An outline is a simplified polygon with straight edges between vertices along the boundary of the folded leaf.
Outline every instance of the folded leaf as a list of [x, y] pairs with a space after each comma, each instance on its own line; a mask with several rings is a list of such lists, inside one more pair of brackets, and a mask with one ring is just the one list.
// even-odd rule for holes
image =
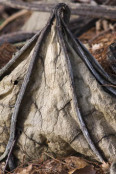
[[0, 151], [2, 155], [0, 160], [4, 159], [8, 154], [10, 150], [17, 133], [20, 129], [20, 135], [15, 146], [14, 151], [15, 156], [22, 161], [24, 153], [27, 160], [38, 158], [45, 152], [53, 154], [57, 156], [62, 156], [77, 152], [102, 162], [111, 158], [115, 155], [116, 145], [116, 136], [115, 138], [116, 123], [115, 119], [116, 113], [116, 87], [115, 89], [116, 80], [109, 76], [92, 56], [79, 40], [75, 40], [68, 28], [68, 24], [70, 13], [68, 6], [64, 4], [58, 4], [53, 11], [47, 25], [29, 41], [13, 58], [7, 65], [0, 70]]

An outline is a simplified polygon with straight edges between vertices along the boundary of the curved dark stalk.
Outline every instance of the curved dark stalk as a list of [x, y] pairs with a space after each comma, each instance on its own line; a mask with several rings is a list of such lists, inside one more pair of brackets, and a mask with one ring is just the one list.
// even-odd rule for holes
[[75, 50], [80, 56], [80, 57], [84, 62], [87, 66], [88, 68], [97, 80], [102, 86], [104, 89], [105, 90], [114, 96], [116, 96], [116, 90], [115, 85], [116, 87], [116, 83], [115, 79], [114, 79], [107, 74], [102, 67], [97, 61], [89, 52], [84, 46], [77, 38], [76, 41], [72, 34], [69, 30], [65, 23], [63, 21], [63, 25], [64, 25], [66, 30], [70, 36], [71, 39], [73, 43], [73, 46]]
[[[86, 125], [84, 121], [78, 106], [78, 103], [74, 88], [74, 86], [73, 75], [71, 66], [69, 57], [67, 51], [65, 43], [63, 33], [62, 35], [62, 31], [63, 25], [62, 25], [64, 22], [61, 17], [61, 13], [63, 9], [66, 8], [65, 11], [66, 9], [67, 14], [70, 12], [67, 6], [64, 6], [64, 8], [62, 6], [60, 7], [59, 5], [59, 9], [56, 11], [57, 27], [58, 25], [57, 30], [57, 32], [60, 39], [59, 40], [61, 47], [64, 53], [65, 60], [67, 63], [68, 70], [69, 74], [69, 78], [73, 99], [72, 99], [75, 111], [76, 116], [78, 119], [80, 124], [80, 128], [84, 136], [90, 147], [94, 153], [99, 159], [102, 162], [106, 161], [104, 157], [102, 155], [99, 149], [97, 148], [96, 147], [90, 135]], [[68, 28], [65, 24], [64, 29]], [[63, 22], [62, 24], [61, 19]]]
[[38, 58], [38, 53], [40, 49], [41, 44], [49, 29], [50, 25], [51, 21], [52, 22], [54, 14], [53, 13], [48, 23], [44, 29], [42, 31], [39, 38], [38, 39], [35, 46], [33, 53], [32, 58], [31, 60], [26, 74], [19, 93], [15, 104], [14, 111], [12, 115], [11, 122], [10, 131], [10, 135], [5, 151], [1, 157], [0, 155], [0, 161], [4, 159], [9, 153], [13, 143], [15, 139], [16, 133], [16, 126], [18, 114], [21, 106], [22, 101], [26, 92], [26, 90], [29, 84], [31, 75], [33, 70], [33, 67], [37, 58]]
[[0, 70], [0, 80], [2, 80], [2, 78], [6, 75], [10, 74], [10, 73], [14, 68], [14, 64], [18, 65], [17, 64], [17, 61], [19, 64], [22, 60], [21, 55], [22, 57], [23, 53], [29, 52], [37, 40], [37, 39], [40, 34], [40, 32], [39, 32], [33, 36], [21, 49], [22, 50], [19, 50], [13, 58], [1, 69]]

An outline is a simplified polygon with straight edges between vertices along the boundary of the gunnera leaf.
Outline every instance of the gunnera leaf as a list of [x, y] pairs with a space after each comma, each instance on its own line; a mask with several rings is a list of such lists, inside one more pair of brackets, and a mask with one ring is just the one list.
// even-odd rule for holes
[[70, 11], [67, 5], [63, 4], [58, 4], [54, 9], [46, 26], [31, 39], [27, 43], [12, 59], [7, 65], [0, 70], [0, 150], [1, 155], [0, 160], [4, 159], [8, 154], [11, 148], [13, 142], [20, 129], [20, 135], [18, 138], [13, 152], [17, 159], [22, 160], [24, 155], [26, 160], [30, 160], [38, 158], [46, 152], [56, 156], [66, 156], [75, 152], [79, 153], [102, 162], [112, 158], [115, 156], [116, 144], [116, 139], [115, 135], [116, 127], [116, 87], [116, 80], [109, 76], [92, 56], [79, 40], [75, 40], [68, 27]]

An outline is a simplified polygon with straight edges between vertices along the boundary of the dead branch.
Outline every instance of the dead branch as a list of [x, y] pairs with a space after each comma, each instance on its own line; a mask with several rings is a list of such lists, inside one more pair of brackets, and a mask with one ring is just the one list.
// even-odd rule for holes
[[[75, 3], [76, 4], [72, 3], [67, 3], [67, 6], [68, 4], [71, 10], [72, 14], [77, 15], [86, 16], [84, 15], [97, 18], [104, 18], [116, 20], [116, 7], [107, 6], [103, 5], [99, 5], [95, 6], [86, 4], [87, 5], [83, 4]], [[50, 12], [56, 4], [57, 3], [40, 3], [42, 2], [34, 3], [21, 2], [17, 1], [19, 2], [12, 0], [0, 0], [0, 4], [6, 5], [14, 8], [24, 9], [36, 11], [41, 11]]]
[[36, 32], [31, 33], [27, 32], [23, 32], [19, 31], [20, 32], [15, 32], [7, 34], [2, 35], [0, 38], [0, 45], [4, 44], [2, 43], [8, 43], [6, 42], [11, 43], [13, 43], [11, 44], [22, 42], [27, 40], [34, 36], [35, 33], [36, 35]]
[[2, 24], [1, 26], [0, 24], [0, 31], [3, 30], [4, 27], [14, 20], [21, 16], [25, 15], [25, 14], [29, 12], [26, 10], [22, 10], [18, 12], [7, 18]]

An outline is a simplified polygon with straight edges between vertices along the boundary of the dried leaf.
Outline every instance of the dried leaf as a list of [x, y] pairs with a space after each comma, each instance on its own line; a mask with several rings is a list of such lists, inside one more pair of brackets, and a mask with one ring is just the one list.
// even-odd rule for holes
[[101, 48], [102, 46], [103, 48], [103, 43], [98, 43], [100, 44], [96, 44], [92, 45], [92, 50], [93, 52]]
[[67, 164], [68, 168], [71, 168], [72, 165], [74, 169], [75, 168], [78, 169], [83, 168], [89, 164], [86, 162], [85, 161], [83, 158], [76, 157], [74, 156], [69, 156], [71, 157], [67, 157], [65, 160], [66, 164]]
[[16, 51], [16, 47], [8, 43], [4, 43], [1, 47], [0, 45], [0, 68], [2, 68], [7, 62], [8, 64], [8, 62], [12, 57], [12, 56]]
[[103, 171], [105, 171], [109, 170], [109, 166], [110, 167], [109, 163], [105, 163], [105, 161], [101, 166]]
[[80, 169], [76, 169], [73, 173], [69, 172], [68, 174], [96, 174], [96, 172], [93, 167], [92, 165], [89, 165], [85, 167]]

